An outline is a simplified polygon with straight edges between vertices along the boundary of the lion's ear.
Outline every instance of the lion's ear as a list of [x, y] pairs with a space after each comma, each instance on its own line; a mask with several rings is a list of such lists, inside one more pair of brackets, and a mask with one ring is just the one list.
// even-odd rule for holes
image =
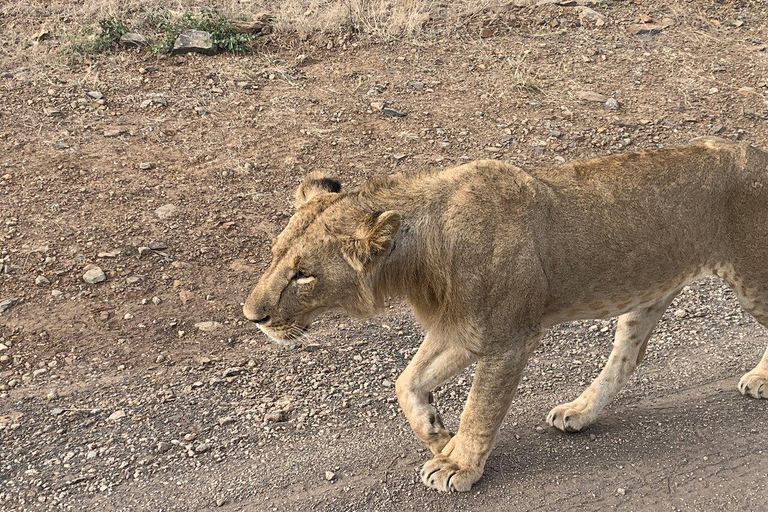
[[339, 193], [341, 189], [341, 184], [337, 180], [326, 175], [325, 171], [317, 170], [308, 174], [302, 181], [295, 193], [294, 200], [294, 205], [297, 209], [316, 196], [323, 193]]
[[367, 268], [371, 266], [390, 249], [401, 225], [401, 215], [395, 211], [387, 211], [382, 213], [376, 213], [369, 215], [358, 229], [348, 248], [347, 255], [354, 264], [363, 268]]

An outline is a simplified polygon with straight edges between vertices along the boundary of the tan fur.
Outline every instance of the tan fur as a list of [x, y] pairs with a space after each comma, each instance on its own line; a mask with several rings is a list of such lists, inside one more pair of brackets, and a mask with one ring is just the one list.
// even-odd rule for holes
[[[621, 388], [642, 359], [653, 327], [682, 286], [701, 275], [719, 275], [735, 289], [743, 306], [766, 326], [768, 319], [768, 152], [711, 138], [681, 148], [623, 154], [528, 171], [498, 161], [480, 161], [438, 172], [380, 178], [358, 189], [333, 193], [337, 185], [317, 174], [309, 175], [296, 193], [297, 212], [273, 244], [273, 260], [245, 303], [244, 314], [270, 336], [283, 340], [300, 336], [319, 313], [338, 308], [358, 316], [373, 315], [386, 296], [404, 297], [410, 304], [428, 332], [418, 352], [396, 383], [397, 398], [417, 437], [436, 454], [422, 469], [422, 482], [435, 489], [466, 491], [479, 479], [528, 357], [548, 327], [567, 320], [621, 315], [611, 356], [599, 377], [577, 400], [551, 410], [548, 423], [564, 431], [578, 431], [589, 425]], [[447, 432], [430, 400], [430, 392], [476, 360], [474, 381], [456, 435]], [[759, 365], [740, 380], [739, 391], [758, 398], [768, 396], [768, 351]]]

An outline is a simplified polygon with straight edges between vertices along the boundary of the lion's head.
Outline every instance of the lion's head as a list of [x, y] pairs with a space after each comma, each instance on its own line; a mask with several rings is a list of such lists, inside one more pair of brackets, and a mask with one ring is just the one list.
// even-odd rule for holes
[[388, 252], [400, 226], [400, 215], [394, 211], [377, 212], [368, 210], [358, 199], [357, 194], [342, 193], [339, 182], [314, 171], [302, 181], [295, 194], [296, 211], [283, 231], [272, 241], [272, 260], [245, 302], [243, 311], [246, 318], [256, 323], [261, 330], [276, 341], [288, 341], [300, 337], [316, 317], [325, 311], [339, 309], [356, 316], [372, 315], [377, 305], [373, 288], [373, 275], [380, 261]]

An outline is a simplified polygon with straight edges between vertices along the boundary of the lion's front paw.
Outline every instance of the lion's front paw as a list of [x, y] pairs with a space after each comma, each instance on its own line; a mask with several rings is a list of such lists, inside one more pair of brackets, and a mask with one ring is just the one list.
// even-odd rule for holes
[[586, 407], [576, 402], [572, 402], [557, 406], [548, 413], [547, 420], [548, 424], [564, 432], [578, 432], [589, 426], [594, 420], [593, 416]]
[[420, 472], [422, 482], [429, 487], [444, 492], [465, 492], [469, 491], [474, 483], [479, 480], [483, 472], [481, 468], [474, 468], [462, 467], [462, 465], [452, 460], [450, 456], [438, 455], [431, 460], [425, 463]]
[[739, 382], [738, 388], [742, 395], [749, 395], [755, 398], [764, 398], [768, 399], [768, 378], [764, 373], [749, 372], [742, 377]]

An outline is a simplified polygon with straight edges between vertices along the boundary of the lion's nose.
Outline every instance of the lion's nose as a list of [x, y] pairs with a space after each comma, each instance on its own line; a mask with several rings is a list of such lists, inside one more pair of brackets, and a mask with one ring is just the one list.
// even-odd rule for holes
[[243, 308], [243, 313], [246, 318], [251, 321], [258, 324], [268, 322], [271, 316], [266, 312], [264, 308], [258, 307], [256, 308], [250, 307], [246, 304]]
[[250, 320], [257, 324], [264, 323], [268, 322], [271, 316], [267, 315], [262, 318], [258, 319], [254, 319]]

